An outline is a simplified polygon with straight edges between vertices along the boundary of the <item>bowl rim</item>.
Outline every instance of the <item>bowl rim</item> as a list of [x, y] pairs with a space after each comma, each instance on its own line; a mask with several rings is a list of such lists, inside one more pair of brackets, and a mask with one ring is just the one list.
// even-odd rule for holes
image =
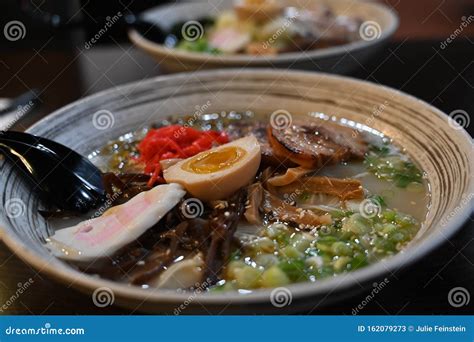
[[[317, 283], [307, 282], [292, 284], [285, 286], [292, 292], [293, 300], [311, 296], [321, 295], [335, 291], [339, 292], [358, 284], [362, 284], [379, 278], [390, 272], [406, 267], [438, 247], [461, 228], [471, 213], [473, 198], [470, 198], [469, 205], [461, 206], [461, 210], [447, 221], [443, 228], [443, 234], [434, 234], [418, 243], [415, 247], [406, 249], [396, 255], [363, 268], [333, 277], [324, 279]], [[177, 307], [189, 299], [190, 292], [179, 293], [174, 290], [158, 290], [152, 291], [85, 274], [66, 265], [58, 268], [48, 262], [56, 258], [52, 255], [48, 258], [38, 255], [30, 250], [19, 237], [6, 234], [6, 228], [0, 224], [0, 238], [18, 257], [38, 270], [63, 283], [73, 284], [89, 294], [99, 288], [105, 287], [111, 289], [116, 298], [132, 299], [147, 302], [174, 304]], [[449, 117], [441, 111], [424, 101], [396, 89], [363, 80], [321, 72], [293, 71], [256, 68], [243, 69], [235, 69], [215, 70], [159, 76], [140, 81], [131, 82], [84, 97], [56, 110], [27, 129], [28, 133], [40, 125], [44, 125], [67, 112], [81, 103], [133, 88], [139, 83], [143, 85], [149, 83], [172, 81], [177, 83], [185, 81], [192, 73], [193, 77], [214, 79], [216, 75], [231, 77], [237, 73], [252, 77], [258, 76], [281, 77], [285, 74], [300, 78], [323, 77], [337, 81], [380, 91], [392, 92], [408, 101], [417, 103], [428, 109], [448, 124]], [[275, 288], [254, 290], [249, 294], [241, 294], [233, 291], [222, 293], [200, 293], [193, 295], [195, 302], [205, 306], [221, 305], [225, 304], [238, 305], [261, 303], [268, 303], [272, 292]], [[463, 129], [452, 132], [472, 144], [472, 137]], [[471, 179], [469, 185], [470, 192], [474, 194], [474, 180]]]
[[[349, 43], [331, 47], [304, 51], [284, 53], [270, 56], [255, 56], [246, 54], [240, 55], [215, 55], [203, 53], [182, 51], [175, 48], [169, 48], [161, 44], [149, 40], [134, 29], [130, 29], [128, 32], [129, 39], [137, 46], [151, 52], [159, 54], [166, 58], [173, 57], [179, 60], [184, 60], [192, 62], [204, 62], [224, 64], [232, 64], [239, 63], [249, 66], [261, 65], [267, 63], [271, 64], [288, 63], [296, 61], [315, 60], [360, 50], [381, 43], [391, 37], [399, 27], [399, 17], [395, 10], [384, 4], [371, 2], [355, 2], [352, 0], [334, 0], [343, 3], [350, 3], [356, 6], [364, 6], [376, 8], [387, 15], [390, 19], [387, 28], [382, 29], [380, 37], [368, 41], [361, 39]], [[176, 7], [180, 8], [193, 7], [200, 2], [184, 2], [159, 6], [149, 9], [142, 13], [143, 16], [152, 11], [165, 11]]]

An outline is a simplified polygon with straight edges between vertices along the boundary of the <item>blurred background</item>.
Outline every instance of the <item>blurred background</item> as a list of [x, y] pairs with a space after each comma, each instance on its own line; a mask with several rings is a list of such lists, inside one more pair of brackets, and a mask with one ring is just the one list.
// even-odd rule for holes
[[[107, 16], [112, 16], [117, 13], [139, 13], [146, 9], [163, 4], [170, 1], [147, 0], [93, 1], [85, 0], [1, 0], [0, 5], [1, 27], [13, 20], [21, 21], [27, 29], [23, 40], [10, 41], [0, 36], [0, 97], [13, 97], [31, 88], [37, 91], [45, 111], [51, 111], [81, 96], [122, 83], [158, 75], [161, 71], [152, 59], [131, 46], [126, 35], [127, 28], [123, 21], [116, 23], [88, 51], [83, 44], [88, 41], [102, 28]], [[414, 93], [448, 112], [457, 109], [443, 102], [443, 94], [457, 87], [472, 91], [472, 85], [465, 81], [473, 79], [474, 24], [468, 25], [449, 47], [441, 51], [440, 44], [460, 27], [462, 20], [474, 14], [474, 0], [378, 0], [394, 9], [400, 15], [400, 26], [385, 54], [362, 66], [353, 76], [364, 78], [371, 74], [372, 78], [394, 87], [401, 87], [412, 74], [417, 73], [416, 77], [431, 79], [427, 89], [412, 89], [418, 85], [412, 81], [404, 87], [405, 92]], [[467, 105], [468, 93], [456, 96], [456, 105], [462, 107]], [[389, 77], [385, 77], [385, 70], [395, 71]], [[420, 67], [429, 59], [429, 63], [420, 71]]]
[[[0, 4], [1, 28], [11, 21], [20, 21], [26, 29], [21, 39], [10, 41], [0, 34], [0, 98], [13, 98], [28, 91], [37, 101], [33, 111], [16, 122], [13, 128], [21, 130], [56, 109], [86, 95], [124, 83], [161, 75], [160, 66], [150, 57], [133, 46], [127, 38], [127, 28], [123, 21], [116, 23], [88, 50], [84, 45], [103, 27], [105, 19], [117, 13], [139, 13], [146, 9], [163, 4], [168, 1], [138, 0], [101, 1], [73, 0], [2, 0]], [[379, 0], [400, 15], [399, 29], [381, 53], [358, 67], [350, 76], [397, 88], [422, 99], [448, 113], [461, 110], [470, 116], [466, 128], [472, 136], [474, 123], [469, 124], [474, 108], [474, 0]], [[454, 310], [445, 300], [445, 294], [456, 285], [472, 289], [474, 281], [474, 230], [471, 222], [436, 252], [400, 278], [396, 287], [388, 288], [364, 309], [364, 314], [406, 314], [429, 313], [447, 314], [472, 313], [472, 306]], [[0, 243], [0, 296], [10, 294], [18, 282], [29, 277], [35, 276], [35, 291], [30, 291], [8, 309], [8, 313], [34, 314], [89, 313], [126, 313], [120, 309], [110, 308], [99, 310], [93, 306], [89, 298], [39, 275], [13, 255], [5, 246]], [[351, 314], [351, 308], [366, 296], [362, 293], [359, 298], [349, 299], [340, 305], [315, 311], [321, 313]], [[445, 48], [441, 48], [442, 43], [455, 34], [454, 40]], [[470, 23], [460, 30], [463, 21]]]

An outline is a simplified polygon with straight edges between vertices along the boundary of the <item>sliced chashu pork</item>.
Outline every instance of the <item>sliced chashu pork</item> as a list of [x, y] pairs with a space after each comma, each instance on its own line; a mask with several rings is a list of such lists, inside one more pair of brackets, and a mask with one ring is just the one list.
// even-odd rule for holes
[[367, 150], [367, 144], [359, 132], [347, 127], [323, 120], [310, 118], [306, 121], [294, 121], [292, 125], [285, 129], [277, 129], [269, 126], [267, 130], [268, 140], [272, 149], [274, 154], [280, 159], [286, 159], [303, 167], [312, 169], [321, 167], [327, 164], [333, 164], [355, 158], [362, 158]]
[[280, 158], [276, 156], [271, 147], [268, 140], [267, 131], [267, 123], [259, 121], [243, 121], [241, 122], [237, 122], [230, 124], [226, 130], [231, 140], [235, 140], [243, 136], [246, 136], [251, 134], [255, 136], [260, 144], [262, 160], [261, 161], [263, 166], [274, 166], [276, 167], [281, 166], [290, 167], [296, 165], [286, 158]]

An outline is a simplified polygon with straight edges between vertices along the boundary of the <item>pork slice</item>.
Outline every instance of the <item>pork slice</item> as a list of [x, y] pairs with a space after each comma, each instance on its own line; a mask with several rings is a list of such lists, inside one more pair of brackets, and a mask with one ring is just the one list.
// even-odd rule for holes
[[351, 153], [351, 157], [358, 158], [363, 158], [368, 149], [368, 145], [362, 133], [349, 127], [332, 122], [318, 119], [314, 119], [309, 125], [310, 129], [319, 132], [319, 134], [335, 143], [348, 148]]
[[291, 161], [285, 158], [280, 158], [276, 156], [268, 140], [267, 133], [267, 124], [263, 122], [259, 121], [254, 121], [250, 122], [241, 122], [233, 123], [227, 128], [227, 132], [231, 140], [233, 140], [252, 134], [256, 137], [261, 147], [262, 163], [263, 166], [273, 166], [277, 167], [282, 166], [287, 167], [296, 166]]
[[282, 159], [288, 159], [297, 164], [306, 168], [319, 168], [327, 164], [334, 164], [354, 158], [363, 158], [368, 146], [359, 132], [344, 126], [321, 120], [313, 119], [307, 122], [295, 122], [286, 129], [277, 129], [272, 127], [268, 127], [267, 132], [268, 139], [275, 155]]

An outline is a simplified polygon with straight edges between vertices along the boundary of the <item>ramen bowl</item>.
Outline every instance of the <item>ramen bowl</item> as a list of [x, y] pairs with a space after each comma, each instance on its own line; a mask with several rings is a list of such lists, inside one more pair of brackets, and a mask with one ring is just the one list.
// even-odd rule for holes
[[[360, 39], [346, 44], [307, 51], [303, 50], [275, 55], [261, 56], [255, 56], [244, 54], [213, 55], [204, 53], [192, 53], [174, 48], [170, 48], [147, 39], [134, 29], [129, 32], [129, 38], [136, 46], [150, 55], [159, 63], [163, 70], [170, 72], [189, 71], [204, 69], [253, 67], [266, 67], [322, 71], [334, 73], [346, 73], [357, 68], [378, 52], [383, 45], [394, 33], [398, 26], [398, 17], [389, 7], [377, 3], [347, 0], [337, 0], [329, 2], [331, 9], [338, 15], [347, 15], [360, 17], [364, 23], [363, 28], [359, 33]], [[212, 17], [223, 11], [231, 8], [234, 1], [228, 0], [217, 2], [188, 2], [157, 7], [144, 12], [142, 17], [149, 22], [158, 24], [168, 30], [176, 23], [189, 22], [206, 17]], [[300, 8], [316, 3], [328, 3], [323, 1], [305, 2], [293, 0], [287, 4]]]
[[[245, 293], [234, 291], [214, 293], [202, 292], [196, 293], [159, 289], [146, 289], [104, 279], [83, 273], [52, 255], [44, 245], [46, 238], [53, 234], [53, 227], [37, 212], [44, 204], [30, 190], [10, 165], [2, 161], [0, 172], [1, 209], [17, 204], [17, 211], [1, 210], [1, 238], [15, 254], [41, 272], [55, 279], [65, 286], [71, 286], [88, 294], [105, 287], [113, 294], [117, 305], [148, 312], [172, 312], [201, 313], [215, 312], [234, 313], [286, 313], [315, 308], [322, 299], [333, 301], [340, 300], [394, 271], [407, 266], [436, 249], [462, 226], [472, 210], [474, 163], [472, 141], [466, 132], [443, 113], [426, 103], [396, 90], [363, 81], [320, 73], [256, 70], [209, 71], [160, 77], [121, 86], [87, 97], [58, 110], [29, 128], [27, 132], [55, 140], [85, 155], [133, 129], [148, 126], [168, 116], [189, 114], [204, 106], [207, 113], [218, 113], [231, 110], [243, 112], [270, 113], [284, 109], [295, 117], [312, 112], [334, 115], [365, 124], [393, 139], [424, 171], [431, 195], [428, 213], [418, 234], [402, 252], [369, 266], [320, 281], [299, 283], [276, 289], [261, 289]], [[274, 303], [279, 290], [287, 298], [285, 306]], [[104, 120], [97, 120], [97, 113], [106, 114]]]

